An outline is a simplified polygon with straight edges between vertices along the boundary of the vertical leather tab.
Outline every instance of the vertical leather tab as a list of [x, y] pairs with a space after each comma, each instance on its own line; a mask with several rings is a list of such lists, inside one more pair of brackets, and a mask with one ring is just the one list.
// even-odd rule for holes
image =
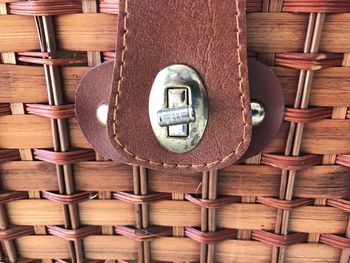
[[[245, 1], [237, 0], [206, 1], [199, 0], [121, 0], [120, 5], [118, 31], [112, 90], [109, 104], [108, 133], [111, 143], [120, 156], [128, 162], [159, 170], [198, 171], [221, 168], [237, 161], [246, 152], [251, 136], [251, 116], [247, 69]], [[193, 68], [200, 76], [205, 85], [208, 94], [209, 112], [207, 128], [199, 145], [187, 153], [179, 154], [168, 151], [161, 146], [153, 133], [148, 115], [148, 105], [150, 90], [158, 72], [171, 64], [184, 64]]]

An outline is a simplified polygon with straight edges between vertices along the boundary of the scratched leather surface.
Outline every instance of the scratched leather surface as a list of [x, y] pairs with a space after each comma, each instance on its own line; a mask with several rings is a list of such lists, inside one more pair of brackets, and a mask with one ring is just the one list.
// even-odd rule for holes
[[[246, 48], [245, 1], [223, 0], [219, 1], [189, 0], [121, 0], [112, 91], [109, 104], [108, 133], [111, 142], [116, 151], [128, 162], [159, 170], [196, 171], [221, 168], [237, 161], [246, 152], [251, 136], [251, 122], [250, 101], [247, 74]], [[197, 147], [189, 152], [181, 154], [169, 152], [160, 145], [152, 131], [148, 115], [148, 102], [150, 90], [155, 77], [160, 70], [169, 65], [178, 63], [189, 65], [199, 73], [206, 87], [209, 100], [209, 117], [205, 134]]]

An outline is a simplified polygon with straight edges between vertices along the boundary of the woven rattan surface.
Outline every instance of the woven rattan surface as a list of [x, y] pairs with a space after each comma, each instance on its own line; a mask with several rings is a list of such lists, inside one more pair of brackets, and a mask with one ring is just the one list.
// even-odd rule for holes
[[312, 262], [335, 262], [348, 263], [350, 256], [350, 109], [350, 3], [346, 0], [248, 0], [247, 9], [249, 55], [272, 67], [279, 77], [284, 91], [286, 107], [285, 121], [278, 135], [263, 153], [242, 163], [217, 171], [193, 174], [168, 174], [106, 161], [92, 151], [83, 136], [74, 117], [74, 94], [79, 80], [89, 67], [114, 58], [114, 52], [118, 7], [117, 0], [49, 1], [18, 2], [10, 0], [0, 0], [0, 167], [0, 233], [1, 247], [0, 260], [7, 262], [196, 262]]

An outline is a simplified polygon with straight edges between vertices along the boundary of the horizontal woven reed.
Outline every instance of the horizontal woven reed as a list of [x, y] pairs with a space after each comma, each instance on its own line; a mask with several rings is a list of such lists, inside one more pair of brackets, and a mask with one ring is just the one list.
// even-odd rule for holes
[[350, 8], [348, 0], [247, 0], [247, 36], [249, 56], [271, 67], [278, 76], [284, 92], [286, 111], [281, 129], [271, 144], [260, 154], [241, 163], [216, 171], [187, 174], [164, 173], [107, 161], [93, 151], [80, 130], [74, 115], [75, 90], [81, 77], [93, 66], [105, 61], [113, 61], [118, 10], [117, 0], [100, 0], [28, 1], [0, 0], [0, 222], [1, 262], [215, 262], [293, 263], [306, 262], [349, 263], [350, 255]]

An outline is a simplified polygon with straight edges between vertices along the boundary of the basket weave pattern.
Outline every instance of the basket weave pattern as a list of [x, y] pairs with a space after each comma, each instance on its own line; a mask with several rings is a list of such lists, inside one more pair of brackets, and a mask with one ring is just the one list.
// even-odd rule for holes
[[105, 61], [113, 61], [118, 10], [117, 0], [82, 0], [22, 1], [0, 0], [0, 187], [0, 261], [13, 262], [186, 262], [331, 262], [349, 263], [350, 258], [350, 65], [350, 2], [330, 0], [247, 0], [248, 55], [272, 67], [280, 79], [284, 93], [286, 106], [285, 120], [278, 135], [263, 153], [242, 163], [218, 171], [190, 174], [169, 174], [107, 161], [90, 149], [80, 130], [74, 117], [74, 94], [79, 80], [90, 67]]

